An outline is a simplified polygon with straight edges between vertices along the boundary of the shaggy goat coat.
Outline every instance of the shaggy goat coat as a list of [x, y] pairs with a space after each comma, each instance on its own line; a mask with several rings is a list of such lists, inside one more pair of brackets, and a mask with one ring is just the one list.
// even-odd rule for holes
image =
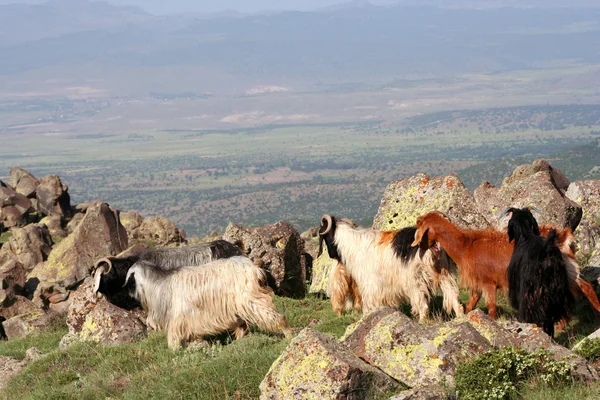
[[211, 262], [201, 268], [183, 267], [169, 271], [159, 268], [147, 261], [139, 261], [128, 270], [126, 284], [131, 296], [137, 299], [148, 313], [147, 323], [150, 328], [167, 332], [169, 348], [175, 349], [192, 340], [233, 330], [237, 340], [244, 335], [249, 325], [255, 325], [264, 330], [284, 333], [288, 337], [292, 332], [283, 315], [278, 313], [270, 295], [272, 291], [264, 286], [265, 274], [263, 270], [256, 267], [249, 258], [236, 256]]
[[539, 235], [539, 228], [529, 209], [520, 209], [512, 208], [507, 211], [513, 213], [508, 226], [508, 233], [509, 241], [515, 241], [514, 251], [508, 267], [509, 299], [511, 306], [518, 311], [518, 319], [522, 322], [533, 323], [543, 328], [546, 333], [553, 338], [554, 332], [554, 324], [559, 321], [568, 319], [573, 301], [573, 297], [569, 288], [568, 268], [566, 264], [562, 253], [556, 243], [556, 230], [551, 230], [546, 238]]
[[144, 249], [136, 254], [125, 257], [108, 257], [98, 260], [95, 264], [93, 274], [95, 283], [94, 290], [105, 295], [109, 301], [124, 308], [130, 308], [137, 304], [132, 304], [123, 288], [128, 270], [138, 261], [147, 261], [164, 270], [170, 270], [184, 266], [201, 266], [214, 260], [242, 255], [240, 248], [235, 245], [224, 240], [218, 240], [212, 242], [174, 248], [160, 248]]
[[[483, 293], [490, 317], [496, 319], [496, 292], [499, 288], [504, 291], [508, 290], [507, 270], [514, 248], [514, 244], [508, 241], [507, 233], [490, 229], [486, 230], [473, 230], [460, 228], [448, 221], [441, 213], [431, 212], [417, 219], [417, 231], [414, 246], [426, 242], [438, 242], [447, 253], [458, 266], [461, 286], [469, 290], [471, 295], [466, 307], [466, 313], [474, 310]], [[570, 288], [573, 294], [583, 293], [597, 311], [600, 311], [600, 304], [591, 286], [579, 277], [580, 268], [575, 257], [575, 249], [574, 238], [570, 227], [557, 232], [557, 243], [567, 264]], [[541, 225], [540, 230], [542, 235], [548, 235], [552, 227], [548, 225]]]
[[396, 307], [405, 302], [410, 302], [413, 314], [423, 320], [427, 316], [429, 300], [432, 292], [439, 287], [443, 290], [445, 308], [450, 314], [453, 309], [456, 315], [463, 315], [463, 310], [458, 299], [458, 286], [448, 271], [450, 267], [449, 259], [437, 248], [412, 248], [410, 244], [414, 238], [415, 228], [407, 228], [397, 231], [383, 231], [354, 229], [346, 221], [325, 215], [320, 230], [321, 239], [326, 243], [329, 256], [338, 262], [332, 270], [330, 278], [330, 293], [334, 310], [340, 313], [354, 304], [355, 309], [362, 309], [365, 313], [382, 306]]

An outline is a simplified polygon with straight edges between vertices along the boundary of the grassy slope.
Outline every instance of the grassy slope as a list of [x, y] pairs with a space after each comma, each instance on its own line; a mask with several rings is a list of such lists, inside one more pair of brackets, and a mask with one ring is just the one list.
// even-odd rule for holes
[[[91, 399], [108, 397], [112, 398], [133, 399], [163, 398], [248, 399], [258, 398], [259, 393], [258, 386], [273, 362], [290, 342], [278, 336], [256, 332], [242, 340], [223, 345], [228, 339], [215, 340], [210, 348], [199, 350], [184, 350], [172, 352], [167, 347], [163, 333], [152, 332], [148, 339], [138, 343], [114, 347], [108, 347], [83, 343], [77, 344], [66, 350], [57, 350], [58, 342], [66, 330], [64, 326], [57, 326], [45, 332], [21, 339], [0, 343], [0, 354], [23, 359], [26, 348], [36, 346], [49, 354], [40, 360], [31, 364], [0, 393], [0, 399], [26, 398], [31, 399]], [[310, 324], [315, 329], [335, 337], [340, 337], [348, 325], [358, 319], [359, 315], [352, 313], [339, 318], [332, 312], [328, 301], [310, 297], [302, 300], [276, 298], [277, 308], [284, 313], [294, 327], [304, 327]], [[522, 388], [528, 397], [561, 399], [576, 396], [580, 398], [594, 398], [600, 389], [600, 384], [589, 386], [580, 382], [566, 388], [548, 388], [533, 382]], [[590, 332], [597, 323], [593, 314], [585, 307], [581, 307], [567, 332], [559, 332], [558, 340], [568, 346]], [[500, 318], [510, 317], [511, 311], [504, 296], [500, 296], [499, 302]], [[434, 300], [434, 321], [440, 321], [441, 298]], [[468, 297], [463, 291], [460, 298], [464, 303]]]

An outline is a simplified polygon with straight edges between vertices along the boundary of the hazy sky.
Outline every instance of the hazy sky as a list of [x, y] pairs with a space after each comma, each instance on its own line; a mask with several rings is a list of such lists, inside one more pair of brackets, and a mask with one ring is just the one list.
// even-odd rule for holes
[[[167, 14], [193, 12], [200, 13], [209, 13], [227, 10], [233, 10], [250, 13], [267, 10], [311, 10], [345, 2], [349, 2], [351, 0], [108, 0], [109, 3], [121, 5], [133, 5], [138, 6], [147, 11], [154, 14]], [[23, 2], [28, 3], [40, 3], [45, 1], [39, 0], [0, 0], [0, 4], [15, 3]], [[395, 2], [395, 0], [374, 0], [370, 3], [377, 4], [390, 4]], [[61, 0], [64, 1], [78, 1], [76, 0]]]

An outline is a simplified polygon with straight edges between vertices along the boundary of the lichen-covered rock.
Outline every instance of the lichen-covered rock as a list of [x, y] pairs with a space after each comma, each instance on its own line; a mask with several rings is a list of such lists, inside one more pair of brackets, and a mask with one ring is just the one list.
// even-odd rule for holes
[[523, 207], [532, 205], [540, 210], [541, 214], [535, 216], [539, 223], [546, 223], [553, 224], [561, 228], [577, 226], [581, 220], [582, 210], [578, 204], [566, 197], [565, 192], [568, 181], [559, 171], [553, 168], [544, 160], [537, 160], [530, 164], [518, 166], [510, 176], [504, 179], [500, 188], [496, 187], [488, 182], [484, 182], [475, 190], [474, 195], [479, 211], [496, 229], [504, 229], [509, 220], [506, 218], [498, 220], [499, 215], [508, 207]]
[[39, 329], [49, 324], [54, 315], [52, 312], [46, 312], [40, 309], [38, 310], [19, 315], [6, 319], [2, 324], [6, 337], [10, 340], [20, 338], [26, 336]]
[[54, 237], [58, 237], [63, 238], [67, 236], [67, 232], [63, 228], [64, 222], [64, 218], [60, 215], [53, 214], [55, 215], [50, 215], [45, 217], [41, 219], [39, 223], [47, 226], [51, 236]]
[[132, 238], [134, 231], [142, 225], [143, 221], [143, 217], [139, 214], [134, 211], [120, 211], [120, 219], [122, 224], [130, 237]]
[[13, 228], [11, 237], [5, 245], [0, 250], [0, 274], [3, 270], [3, 265], [11, 261], [15, 261], [20, 263], [26, 271], [31, 271], [37, 264], [46, 260], [51, 252], [53, 243], [48, 228], [42, 224], [30, 224], [22, 228]]
[[14, 295], [3, 300], [0, 305], [0, 317], [5, 319], [9, 319], [16, 316], [24, 314], [34, 313], [40, 311], [39, 307], [34, 304], [33, 302], [22, 296], [18, 295]]
[[27, 362], [23, 360], [17, 360], [13, 358], [5, 356], [0, 356], [0, 390], [2, 390], [10, 380], [15, 376], [26, 366]]
[[21, 263], [13, 259], [6, 262], [0, 265], [0, 315], [1, 313], [1, 309], [4, 302], [18, 295], [26, 295], [25, 286], [26, 279], [28, 272]]
[[449, 323], [451, 324], [457, 322], [459, 323], [464, 321], [468, 323], [484, 337], [485, 337], [492, 346], [496, 348], [500, 348], [508, 346], [520, 346], [520, 341], [515, 334], [505, 329], [487, 314], [479, 309], [475, 309], [470, 313]]
[[482, 229], [489, 227], [488, 223], [485, 219], [477, 210], [474, 199], [457, 176], [453, 174], [446, 176], [432, 178], [424, 173], [391, 183], [386, 189], [373, 224], [373, 229], [384, 230], [394, 230], [415, 225], [418, 217], [432, 211], [442, 211], [454, 223], [465, 228]]
[[521, 323], [514, 321], [502, 321], [502, 325], [510, 332], [516, 335], [520, 341], [519, 347], [530, 352], [534, 352], [539, 349], [547, 350], [551, 354], [553, 359], [565, 361], [572, 366], [572, 374], [574, 378], [586, 381], [591, 381], [598, 380], [599, 376], [596, 370], [588, 364], [584, 358], [576, 354], [570, 350], [556, 343], [540, 328], [532, 324]]
[[67, 218], [71, 216], [70, 196], [68, 192], [68, 187], [64, 185], [58, 176], [54, 175], [50, 175], [42, 178], [39, 183], [36, 189], [36, 197], [38, 202], [37, 206], [40, 213], [44, 215], [60, 215]]
[[590, 265], [596, 265], [600, 264], [600, 180], [589, 180], [587, 181], [578, 181], [571, 184], [566, 192], [567, 197], [581, 206], [583, 210], [583, 214], [581, 222], [575, 232], [579, 249], [579, 258], [590, 259]]
[[10, 168], [10, 178], [7, 184], [12, 187], [19, 193], [27, 197], [34, 197], [36, 192], [37, 187], [40, 181], [27, 171], [21, 168]]
[[307, 399], [370, 399], [376, 396], [380, 397], [398, 388], [398, 384], [387, 375], [367, 364], [342, 345], [339, 341], [306, 327], [297, 335], [274, 363], [260, 385], [261, 399], [278, 399], [282, 400]]
[[146, 325], [141, 320], [139, 311], [130, 311], [122, 309], [108, 302], [105, 297], [97, 298], [93, 290], [93, 283], [92, 278], [87, 278], [71, 296], [71, 303], [68, 310], [66, 319], [69, 331], [63, 343], [77, 341], [89, 341], [109, 345], [123, 344], [139, 340], [145, 337], [147, 333]]
[[140, 226], [133, 231], [133, 238], [140, 240], [147, 240], [162, 245], [167, 245], [175, 243], [181, 243], [185, 241], [185, 235], [177, 228], [173, 222], [163, 217], [157, 216], [149, 217], [144, 219]]
[[329, 289], [329, 280], [332, 269], [337, 262], [329, 257], [326, 246], [324, 246], [322, 254], [312, 262], [311, 281], [309, 293], [314, 294], [319, 294], [327, 296], [330, 296]]
[[467, 322], [455, 321], [451, 324], [421, 325], [413, 321], [399, 311], [390, 312], [380, 308], [373, 313], [384, 313], [383, 317], [374, 319], [372, 313], [364, 317], [365, 326], [359, 323], [351, 334], [345, 336], [344, 343], [358, 356], [387, 374], [411, 387], [424, 387], [454, 384], [454, 374], [458, 365], [484, 351], [492, 349], [491, 343]]
[[396, 395], [392, 396], [389, 400], [445, 400], [449, 398], [446, 392], [443, 387], [437, 386], [429, 386], [431, 387], [426, 387], [411, 389], [404, 391]]
[[7, 228], [24, 226], [35, 219], [33, 210], [31, 200], [25, 196], [17, 192], [0, 180], [0, 222]]
[[72, 234], [68, 236], [56, 245], [46, 261], [37, 265], [28, 277], [28, 288], [33, 285], [35, 289], [34, 302], [39, 298], [45, 301], [50, 300], [51, 296], [63, 294], [75, 284], [89, 275], [91, 266], [99, 258], [110, 255], [116, 255], [128, 247], [127, 233], [119, 221], [118, 211], [107, 204], [103, 203], [87, 210], [84, 218]]
[[304, 297], [306, 290], [305, 284], [306, 278], [306, 270], [301, 256], [304, 251], [304, 243], [296, 229], [287, 222], [281, 221], [274, 224], [258, 228], [245, 228], [236, 224], [229, 224], [222, 239], [235, 243], [242, 243], [242, 251], [269, 273], [269, 284], [278, 295], [297, 298]]
[[84, 213], [76, 213], [67, 224], [66, 228], [67, 230], [68, 235], [69, 234], [73, 233], [79, 224], [83, 219], [85, 215]]

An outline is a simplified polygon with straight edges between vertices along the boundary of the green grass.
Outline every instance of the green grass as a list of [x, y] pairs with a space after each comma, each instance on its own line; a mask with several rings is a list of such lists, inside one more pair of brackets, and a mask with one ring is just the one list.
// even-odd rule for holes
[[[78, 343], [65, 350], [57, 350], [59, 339], [67, 330], [63, 327], [57, 327], [23, 339], [0, 343], [0, 354], [23, 358], [26, 349], [33, 345], [50, 354], [27, 366], [20, 375], [14, 378], [0, 395], [0, 399], [91, 399], [111, 397], [124, 399], [175, 398], [228, 399], [253, 399], [259, 396], [259, 385], [271, 365], [290, 342], [279, 336], [256, 331], [241, 340], [226, 344], [227, 338], [222, 337], [212, 341], [210, 347], [205, 349], [172, 351], [168, 349], [164, 333], [152, 332], [148, 338], [138, 343], [114, 347]], [[342, 335], [347, 325], [358, 320], [359, 316], [353, 313], [338, 318], [329, 305], [329, 301], [311, 297], [300, 300], [275, 297], [277, 308], [284, 313], [292, 326], [303, 327], [312, 322], [314, 329], [335, 337]]]
[[520, 394], [523, 399], [532, 400], [570, 400], [574, 399], [583, 400], [596, 400], [600, 398], [600, 382], [587, 383], [581, 382], [574, 382], [573, 384], [559, 387], [554, 387], [539, 383], [532, 383], [525, 385]]

